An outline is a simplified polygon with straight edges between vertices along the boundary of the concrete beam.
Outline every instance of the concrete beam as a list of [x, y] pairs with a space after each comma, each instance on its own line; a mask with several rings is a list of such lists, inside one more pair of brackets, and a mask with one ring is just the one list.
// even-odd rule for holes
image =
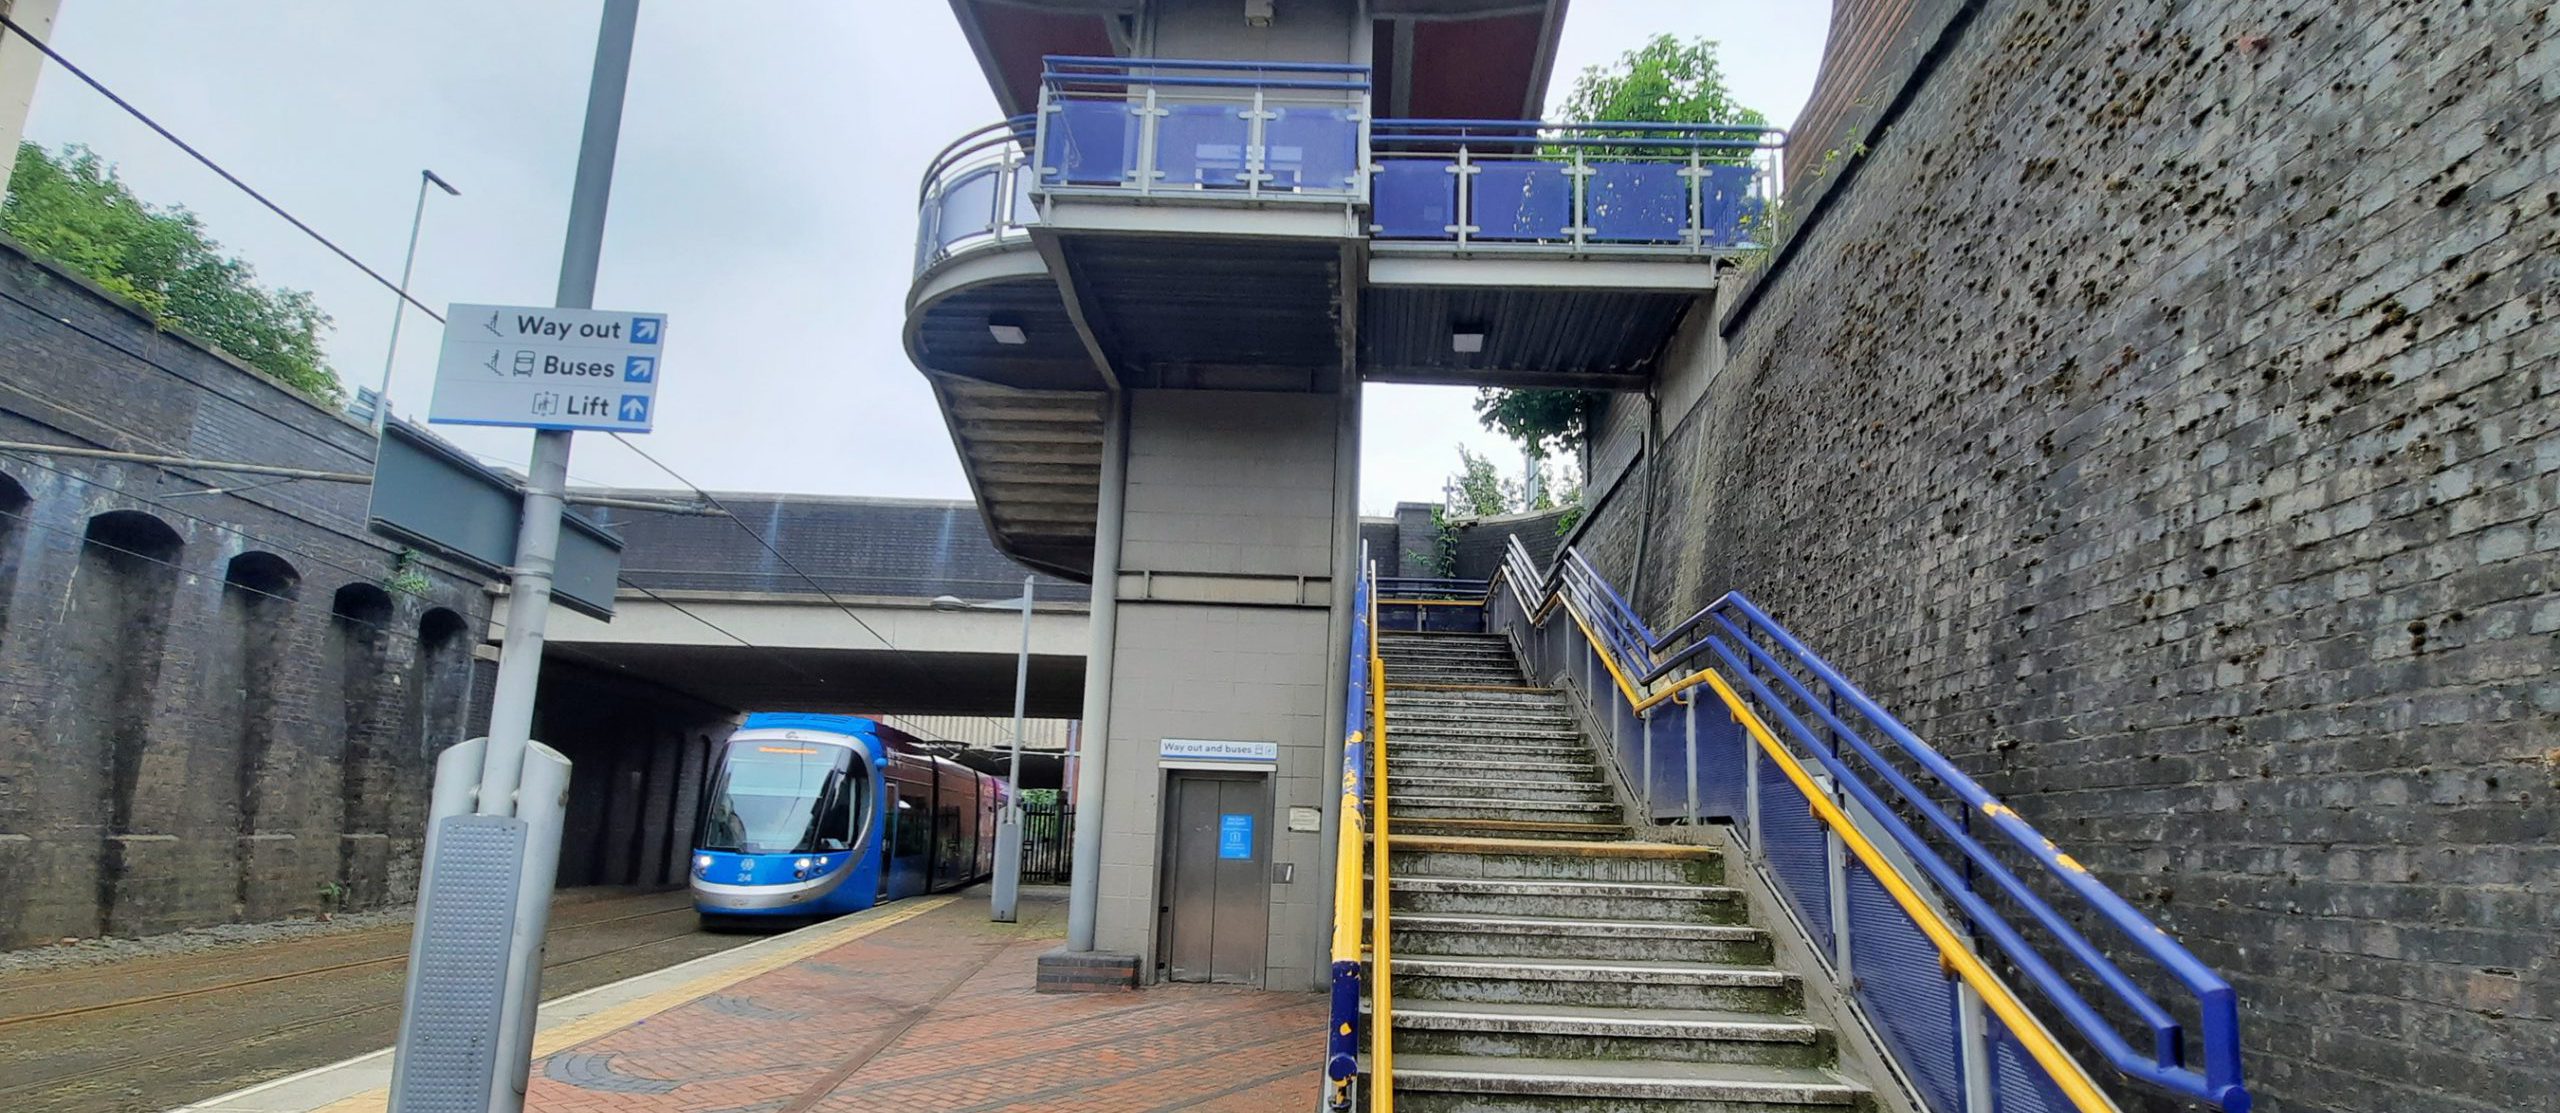
[[[546, 637], [550, 642], [566, 644], [734, 647], [741, 640], [766, 649], [880, 649], [884, 642], [907, 654], [1014, 654], [1021, 645], [1019, 613], [987, 610], [940, 612], [920, 601], [886, 602], [847, 599], [843, 610], [821, 596], [689, 591], [659, 591], [657, 600], [628, 590], [617, 597], [616, 616], [610, 623], [555, 611]], [[1083, 604], [1040, 604], [1032, 620], [1032, 652], [1038, 656], [1082, 656], [1088, 638]], [[489, 640], [503, 643], [504, 623], [492, 620]]]

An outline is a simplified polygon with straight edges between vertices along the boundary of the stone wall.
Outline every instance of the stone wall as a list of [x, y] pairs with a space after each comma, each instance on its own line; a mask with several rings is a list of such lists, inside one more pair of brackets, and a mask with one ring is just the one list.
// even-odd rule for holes
[[[461, 736], [473, 656], [488, 600], [477, 578], [424, 559], [422, 591], [386, 589], [402, 568], [399, 549], [364, 532], [367, 486], [0, 450], [0, 798], [0, 948], [101, 933], [136, 934], [401, 901], [413, 893], [431, 756]], [[374, 443], [366, 429], [148, 320], [67, 275], [0, 244], [0, 440], [363, 473]]]
[[[1724, 351], [1695, 408], [1664, 413], [1646, 608], [1656, 621], [1682, 617], [1728, 588], [1742, 588], [2238, 986], [2252, 1085], [2268, 1113], [2539, 1109], [2560, 1089], [2560, 810], [2560, 600], [2560, 331], [2552, 321], [2560, 242], [2560, 15], [2551, 3], [1979, 2], [1905, 28], [1948, 41], [1902, 43], [1909, 79], [1866, 108], [1877, 120], [1792, 217], [1792, 239], [1718, 314]], [[1622, 585], [1638, 507], [1621, 497], [1589, 533]]]

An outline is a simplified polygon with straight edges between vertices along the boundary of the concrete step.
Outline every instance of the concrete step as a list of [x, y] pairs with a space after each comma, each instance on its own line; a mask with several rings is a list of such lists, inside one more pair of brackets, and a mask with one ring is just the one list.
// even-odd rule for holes
[[1390, 861], [1390, 895], [1395, 909], [1457, 914], [1487, 914], [1548, 918], [1581, 918], [1632, 921], [1742, 923], [1747, 915], [1740, 891], [1727, 887], [1550, 879], [1449, 877], [1395, 872]]
[[1507, 726], [1542, 724], [1572, 725], [1576, 720], [1569, 710], [1559, 704], [1513, 705], [1473, 701], [1429, 701], [1425, 702], [1389, 702], [1388, 713], [1391, 722], [1401, 719], [1414, 721], [1451, 720], [1497, 723]]
[[1734, 1011], [1788, 1016], [1802, 1012], [1801, 986], [1792, 974], [1766, 966], [1693, 964], [1668, 962], [1539, 960], [1512, 958], [1458, 958], [1398, 955], [1393, 958], [1393, 987], [1400, 999], [1535, 1005], [1576, 1005], [1616, 1008]]
[[1395, 1106], [1405, 1113], [1548, 1113], [1565, 1110], [1592, 1111], [1640, 1110], [1644, 1113], [1804, 1113], [1872, 1109], [1872, 1093], [1825, 1068], [1653, 1061], [1600, 1061], [1398, 1053], [1394, 1057]]
[[1601, 780], [1601, 771], [1598, 763], [1587, 760], [1499, 760], [1471, 751], [1464, 754], [1437, 755], [1402, 749], [1391, 737], [1389, 748], [1399, 750], [1390, 775], [1445, 776], [1453, 773], [1480, 771], [1489, 776], [1509, 775], [1548, 779]]
[[1395, 771], [1392, 766], [1388, 782], [1390, 795], [1459, 796], [1533, 800], [1600, 802], [1610, 800], [1610, 788], [1596, 779], [1578, 780], [1550, 779], [1492, 773], [1470, 776], [1451, 775], [1433, 776], [1411, 775]]
[[1764, 964], [1770, 961], [1771, 946], [1764, 930], [1744, 925], [1618, 921], [1467, 914], [1405, 913], [1391, 915], [1392, 956], [1511, 957], [1550, 959], [1640, 960], [1726, 964]]
[[1580, 743], [1515, 744], [1487, 741], [1400, 740], [1391, 734], [1385, 747], [1390, 776], [1401, 769], [1418, 768], [1422, 763], [1437, 762], [1444, 764], [1455, 762], [1497, 761], [1551, 768], [1590, 764], [1590, 751]]
[[1393, 1045], [1400, 1057], [1406, 1053], [1566, 1059], [1645, 1060], [1793, 1066], [1829, 1066], [1835, 1059], [1829, 1030], [1797, 1018], [1749, 1012], [1599, 1008], [1583, 1006], [1443, 1002], [1397, 997], [1393, 1014]]
[[1476, 818], [1399, 818], [1392, 820], [1391, 833], [1398, 835], [1489, 837], [1538, 841], [1590, 841], [1626, 838], [1630, 829], [1623, 824], [1537, 821]]
[[1624, 810], [1614, 801], [1512, 799], [1480, 796], [1401, 795], [1391, 790], [1388, 799], [1391, 817], [1401, 820], [1433, 820], [1464, 819], [1619, 825]]
[[1549, 748], [1581, 748], [1586, 758], [1590, 756], [1584, 741], [1578, 733], [1569, 731], [1482, 729], [1464, 729], [1445, 724], [1401, 724], [1390, 721], [1385, 734], [1390, 745], [1443, 746], [1509, 745]]
[[1494, 710], [1534, 710], [1563, 711], [1567, 705], [1552, 689], [1524, 688], [1510, 689], [1423, 689], [1391, 688], [1387, 701], [1389, 709], [1444, 707], [1461, 707]]
[[1452, 877], [1550, 879], [1665, 884], [1713, 885], [1723, 881], [1723, 856], [1710, 848], [1639, 842], [1567, 842], [1426, 836], [1398, 831], [1390, 835], [1390, 877], [1413, 875]]

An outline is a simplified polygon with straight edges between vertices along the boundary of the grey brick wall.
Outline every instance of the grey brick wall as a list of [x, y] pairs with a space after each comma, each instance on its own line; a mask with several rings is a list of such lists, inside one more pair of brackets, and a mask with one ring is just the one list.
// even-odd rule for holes
[[[2560, 330], [2552, 321], [2560, 245], [2560, 14], [2550, 2], [2298, 5], [1984, 2], [1888, 129], [1875, 134], [1779, 267], [1723, 318], [1730, 360], [1665, 440], [1647, 608], [1658, 621], [1684, 615], [1727, 588], [1742, 588], [2237, 984], [2260, 1109], [2276, 1113], [2546, 1109], [2560, 1090], [2560, 811], [2560, 600]], [[1622, 498], [1591, 531], [1621, 583], [1634, 500]]]
[[[477, 579], [428, 560], [423, 595], [384, 593], [398, 550], [364, 532], [364, 485], [267, 479], [38, 453], [0, 452], [0, 693], [0, 947], [106, 932], [139, 933], [401, 900], [414, 890], [428, 766], [434, 752], [458, 738], [470, 645], [486, 625], [486, 595]], [[358, 472], [368, 470], [373, 440], [364, 429], [144, 319], [74, 280], [0, 244], [0, 439]], [[379, 606], [340, 607], [340, 600], [368, 594]]]

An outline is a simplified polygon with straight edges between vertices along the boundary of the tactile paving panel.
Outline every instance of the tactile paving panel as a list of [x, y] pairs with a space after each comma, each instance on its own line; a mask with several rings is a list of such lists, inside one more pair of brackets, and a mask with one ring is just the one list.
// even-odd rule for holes
[[392, 1107], [403, 1113], [484, 1113], [492, 1080], [527, 827], [521, 820], [497, 816], [463, 815], [438, 820], [436, 856], [426, 865], [428, 901], [420, 913], [425, 925], [409, 997], [409, 1038]]

